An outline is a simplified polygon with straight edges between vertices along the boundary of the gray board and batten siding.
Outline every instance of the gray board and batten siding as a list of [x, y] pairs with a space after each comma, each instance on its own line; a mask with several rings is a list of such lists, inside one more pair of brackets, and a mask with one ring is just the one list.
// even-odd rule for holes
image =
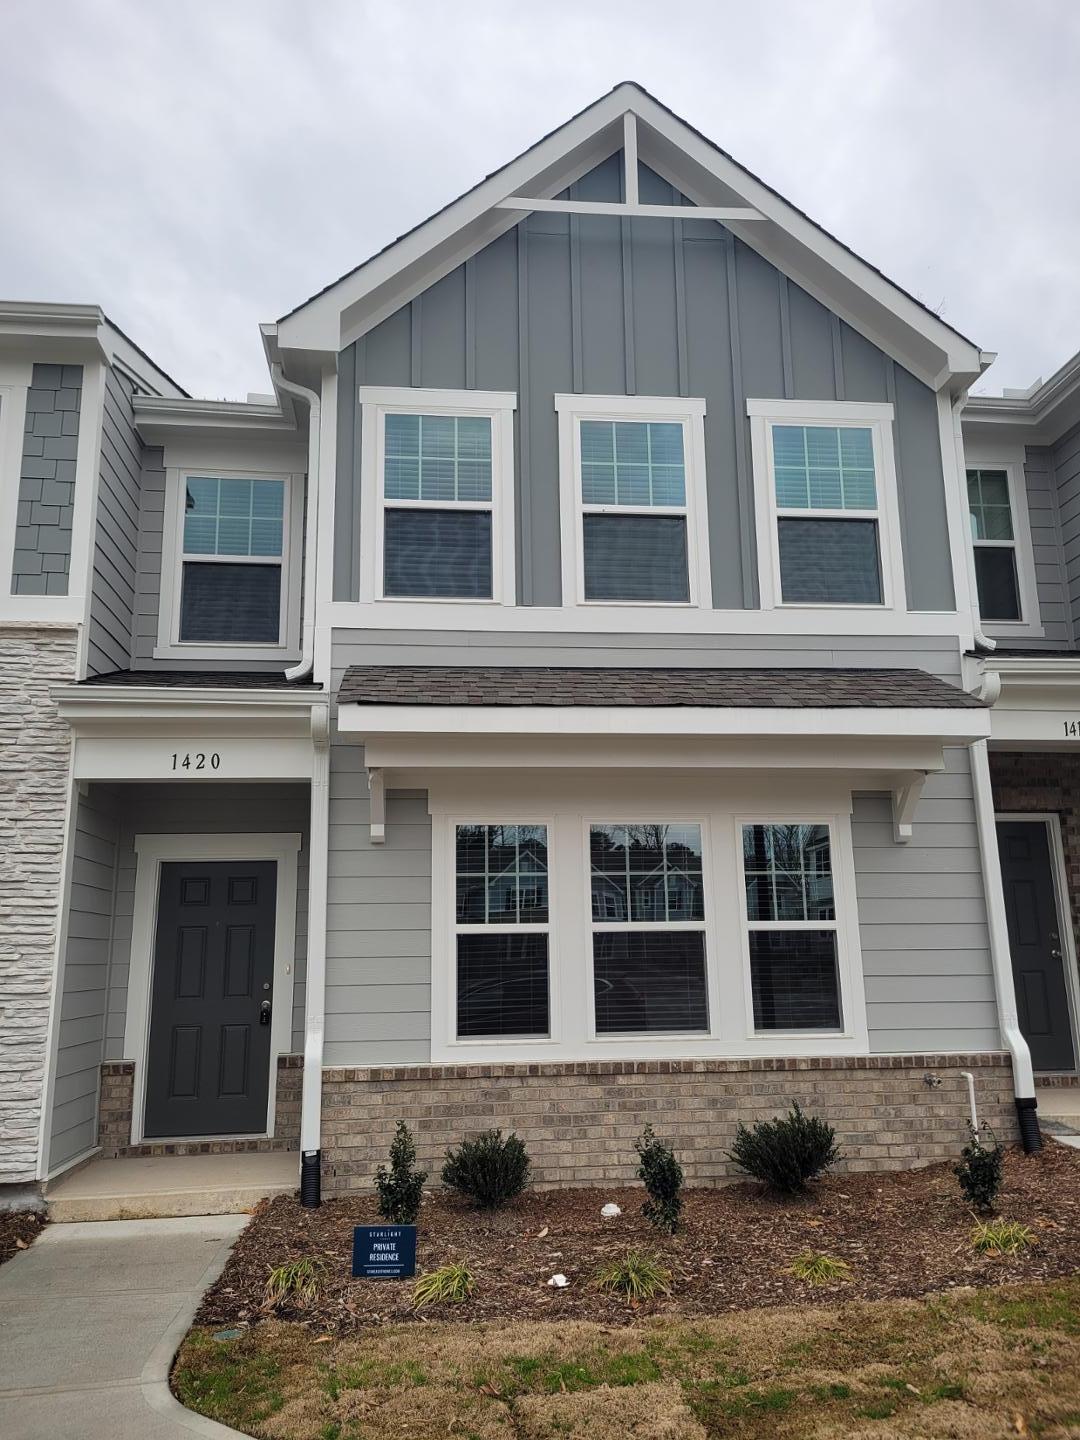
[[[873, 1053], [995, 1050], [1000, 1048], [968, 754], [963, 748], [949, 748], [944, 772], [930, 776], [916, 812], [914, 839], [906, 846], [894, 844], [890, 798], [880, 794], [855, 795], [852, 824], [870, 1043]], [[423, 792], [389, 792], [385, 845], [370, 844], [369, 796], [361, 746], [338, 741], [331, 748], [327, 973], [326, 1064], [337, 1065], [424, 1063], [430, 1058], [431, 822]], [[961, 660], [955, 639], [762, 637], [756, 636], [686, 637], [336, 631], [334, 638], [334, 691], [348, 664], [404, 664], [738, 666], [763, 658], [775, 665], [879, 666], [885, 663], [921, 669], [959, 685]]]
[[27, 398], [19, 483], [16, 527], [9, 594], [66, 595], [69, 587], [76, 466], [83, 382], [82, 365], [34, 364]]
[[[515, 447], [518, 602], [535, 606], [560, 605], [557, 393], [705, 397], [710, 550], [715, 608], [756, 608], [757, 586], [747, 398], [891, 402], [896, 407], [895, 442], [908, 603], [912, 610], [950, 611], [954, 604], [936, 400], [932, 391], [716, 222], [694, 220], [689, 205], [685, 220], [533, 213], [344, 350], [339, 357], [334, 599], [353, 600], [359, 594], [360, 385], [516, 391]], [[566, 191], [569, 199], [620, 200], [622, 156], [618, 153]], [[679, 203], [684, 197], [643, 165], [639, 183], [643, 203]]]

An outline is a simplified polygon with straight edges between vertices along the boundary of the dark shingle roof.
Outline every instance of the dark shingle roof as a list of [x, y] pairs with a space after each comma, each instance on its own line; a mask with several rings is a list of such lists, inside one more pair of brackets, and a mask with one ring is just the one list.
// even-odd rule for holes
[[268, 689], [291, 689], [300, 692], [320, 691], [323, 687], [306, 682], [289, 682], [281, 670], [263, 672], [237, 671], [119, 670], [86, 678], [80, 683], [86, 686], [105, 686], [149, 688]]
[[908, 669], [764, 668], [639, 668], [352, 666], [344, 673], [338, 702], [374, 705], [487, 706], [606, 706], [826, 708], [980, 708], [982, 703], [971, 695], [924, 672]]

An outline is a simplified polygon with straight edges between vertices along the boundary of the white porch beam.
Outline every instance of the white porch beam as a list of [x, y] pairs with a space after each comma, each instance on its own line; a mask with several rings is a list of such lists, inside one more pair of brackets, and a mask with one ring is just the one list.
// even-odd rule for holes
[[727, 222], [739, 222], [761, 220], [766, 217], [754, 208], [736, 207], [688, 206], [592, 201], [545, 199], [522, 196], [511, 196], [495, 204], [494, 209], [547, 212], [586, 215], [606, 215], [618, 218], [648, 218], [709, 220]]
[[627, 111], [624, 116], [624, 193], [625, 203], [629, 206], [636, 206], [639, 202], [637, 129], [636, 116], [632, 111]]

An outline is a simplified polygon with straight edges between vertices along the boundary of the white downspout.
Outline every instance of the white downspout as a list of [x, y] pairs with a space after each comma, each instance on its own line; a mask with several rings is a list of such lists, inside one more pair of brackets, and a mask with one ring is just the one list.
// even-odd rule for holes
[[954, 466], [964, 528], [964, 561], [973, 630], [973, 640], [979, 650], [991, 652], [996, 649], [997, 642], [983, 633], [978, 606], [978, 596], [974, 557], [974, 548], [970, 541], [969, 529], [965, 454], [962, 427], [962, 410], [968, 399], [969, 389], [965, 388], [951, 401], [951, 416]]
[[979, 740], [970, 747], [975, 809], [979, 837], [993, 974], [1001, 1033], [1012, 1060], [1014, 1090], [1022, 1140], [1026, 1151], [1041, 1149], [1036, 1111], [1037, 1103], [1030, 1049], [1019, 1026], [999, 855], [987, 740]]
[[302, 651], [299, 663], [285, 671], [286, 678], [291, 682], [309, 679], [314, 667], [316, 590], [318, 547], [318, 522], [320, 479], [319, 471], [320, 459], [321, 408], [319, 396], [312, 390], [285, 378], [279, 361], [270, 366], [275, 387], [303, 400], [309, 406], [309, 425], [306, 534], [302, 618]]

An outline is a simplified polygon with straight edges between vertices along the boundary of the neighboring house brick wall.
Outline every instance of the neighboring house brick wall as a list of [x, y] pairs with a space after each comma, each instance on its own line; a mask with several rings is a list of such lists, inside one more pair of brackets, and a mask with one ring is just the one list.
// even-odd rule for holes
[[[437, 1066], [324, 1070], [322, 1136], [325, 1190], [329, 1196], [370, 1192], [376, 1165], [385, 1159], [397, 1122], [404, 1119], [415, 1134], [419, 1163], [436, 1178], [446, 1149], [468, 1135], [496, 1127], [516, 1132], [527, 1145], [538, 1186], [628, 1184], [636, 1177], [635, 1140], [650, 1121], [675, 1148], [690, 1184], [707, 1184], [739, 1175], [727, 1156], [738, 1120], [750, 1124], [785, 1111], [793, 1100], [834, 1124], [844, 1157], [841, 1168], [851, 1171], [900, 1169], [957, 1156], [968, 1135], [968, 1097], [962, 1070], [974, 1073], [980, 1114], [1007, 1145], [1017, 1140], [1011, 1071], [1007, 1057], [996, 1053], [791, 1060], [710, 1060]], [[942, 1080], [938, 1089], [924, 1083], [928, 1072]]]
[[31, 1180], [36, 1174], [39, 1124], [45, 1066], [67, 804], [70, 735], [50, 696], [52, 686], [75, 678], [77, 637], [75, 630], [11, 623], [0, 626], [0, 1183]]
[[27, 397], [26, 421], [20, 477], [17, 524], [10, 593], [64, 595], [68, 593], [76, 464], [83, 374], [82, 366], [35, 364]]

